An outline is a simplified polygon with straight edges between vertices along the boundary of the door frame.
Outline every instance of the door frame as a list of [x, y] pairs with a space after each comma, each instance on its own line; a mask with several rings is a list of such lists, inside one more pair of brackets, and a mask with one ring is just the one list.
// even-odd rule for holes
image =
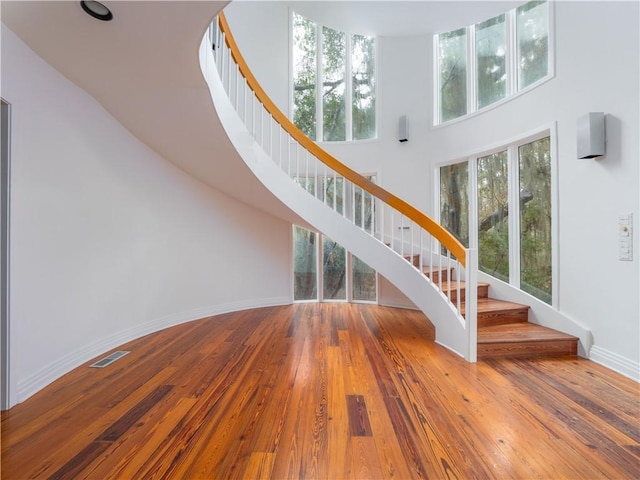
[[7, 410], [15, 403], [13, 400], [15, 393], [12, 380], [10, 364], [11, 357], [10, 301], [10, 210], [10, 192], [11, 164], [10, 160], [11, 146], [11, 105], [0, 97], [0, 155], [1, 159], [0, 174], [0, 221], [1, 225], [0, 244], [0, 331], [0, 410]]

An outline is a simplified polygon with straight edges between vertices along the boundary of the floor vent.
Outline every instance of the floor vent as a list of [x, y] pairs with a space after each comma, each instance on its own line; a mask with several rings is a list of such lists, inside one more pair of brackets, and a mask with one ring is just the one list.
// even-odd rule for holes
[[131, 352], [127, 351], [116, 351], [108, 356], [94, 363], [89, 367], [96, 368], [103, 368], [109, 365], [117, 360]]

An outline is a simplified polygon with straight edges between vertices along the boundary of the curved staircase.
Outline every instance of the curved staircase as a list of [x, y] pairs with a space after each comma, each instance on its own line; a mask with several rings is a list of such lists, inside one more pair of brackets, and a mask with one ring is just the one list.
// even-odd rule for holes
[[[221, 12], [220, 23], [214, 22], [201, 47], [201, 63], [219, 116], [229, 137], [249, 168], [280, 200], [305, 221], [341, 244], [395, 284], [436, 326], [436, 341], [473, 362], [478, 358], [542, 355], [577, 355], [579, 338], [528, 322], [530, 306], [489, 298], [489, 283], [477, 283], [477, 250], [466, 249], [448, 231], [412, 206], [353, 171], [323, 150], [296, 128], [263, 91], [243, 59]], [[368, 195], [377, 213], [376, 225], [365, 226], [356, 213], [345, 206], [338, 209], [335, 199], [332, 206], [321, 182], [328, 178], [349, 184], [354, 200], [359, 195], [361, 206]], [[468, 285], [478, 293], [467, 298], [466, 290]]]
[[[551, 356], [577, 355], [579, 338], [556, 330], [528, 322], [530, 306], [489, 297], [490, 283], [477, 282], [477, 358]], [[448, 280], [456, 274], [454, 269], [435, 269], [425, 266], [422, 271], [436, 283], [442, 283], [442, 291], [449, 293], [452, 302], [456, 302], [459, 290], [462, 311], [465, 316], [466, 283], [461, 281], [460, 288], [449, 288]], [[416, 254], [411, 261], [410, 256], [405, 256], [405, 260], [413, 262], [414, 266], [419, 266], [419, 258]]]

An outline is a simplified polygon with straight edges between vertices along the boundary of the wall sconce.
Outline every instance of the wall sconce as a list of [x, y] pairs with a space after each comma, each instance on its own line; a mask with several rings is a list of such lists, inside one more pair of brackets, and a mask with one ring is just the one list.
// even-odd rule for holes
[[602, 112], [590, 112], [578, 118], [577, 123], [577, 157], [580, 159], [587, 159], [599, 157], [605, 155], [605, 114]]
[[408, 141], [408, 119], [406, 115], [403, 115], [399, 117], [398, 128], [398, 138], [399, 142], [403, 143]]

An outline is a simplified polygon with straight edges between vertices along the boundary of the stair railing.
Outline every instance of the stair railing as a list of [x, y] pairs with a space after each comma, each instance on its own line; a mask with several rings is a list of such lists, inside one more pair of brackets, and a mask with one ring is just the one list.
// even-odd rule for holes
[[[476, 361], [476, 347], [477, 257], [475, 251], [466, 249], [459, 241], [438, 223], [416, 208], [345, 165], [320, 147], [293, 124], [280, 110], [261, 87], [240, 52], [224, 15], [221, 11], [208, 29], [209, 42], [212, 47], [217, 71], [228, 96], [239, 117], [256, 141], [274, 162], [302, 188], [361, 229], [410, 261], [412, 266], [425, 274], [424, 278], [436, 288], [455, 311], [468, 336], [469, 352], [465, 357], [470, 361]], [[466, 302], [461, 302], [461, 287], [466, 279]], [[450, 274], [456, 272], [455, 278]]]

